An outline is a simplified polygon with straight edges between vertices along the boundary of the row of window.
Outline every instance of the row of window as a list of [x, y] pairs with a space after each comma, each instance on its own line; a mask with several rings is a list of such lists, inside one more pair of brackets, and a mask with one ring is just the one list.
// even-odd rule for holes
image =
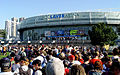
[[[41, 37], [47, 37], [49, 36], [46, 36], [46, 32], [50, 32], [52, 34], [48, 37], [52, 37], [50, 36], [54, 37], [58, 37], [61, 36], [65, 37], [68, 36], [69, 38], [70, 34], [70, 31], [74, 30], [78, 30], [77, 31], [76, 35], [82, 35], [84, 34], [87, 38], [88, 36], [88, 30], [92, 29], [91, 28], [86, 26], [87, 27], [83, 27], [77, 26], [79, 27], [62, 27], [48, 28], [41, 28], [29, 30], [24, 31], [23, 34], [23, 40], [41, 40]], [[77, 36], [79, 37], [81, 36]], [[66, 34], [67, 33], [69, 34]]]

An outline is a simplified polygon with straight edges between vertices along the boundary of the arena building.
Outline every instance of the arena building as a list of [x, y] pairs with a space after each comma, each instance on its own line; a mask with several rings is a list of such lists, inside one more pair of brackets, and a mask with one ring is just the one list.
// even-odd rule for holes
[[27, 18], [20, 23], [19, 26], [18, 30], [20, 33], [20, 39], [24, 41], [28, 41], [31, 40], [29, 41], [37, 40], [41, 40], [45, 39], [43, 40], [54, 39], [58, 39], [58, 40], [62, 38], [66, 39], [75, 38], [73, 39], [84, 40], [90, 40], [88, 33], [88, 32], [91, 28], [93, 24], [94, 25], [100, 23], [104, 23], [109, 25], [113, 27], [112, 28], [119, 34], [120, 29], [119, 31], [120, 26], [119, 28], [120, 22], [120, 12], [72, 12], [70, 13], [65, 13], [51, 14], [36, 16]]

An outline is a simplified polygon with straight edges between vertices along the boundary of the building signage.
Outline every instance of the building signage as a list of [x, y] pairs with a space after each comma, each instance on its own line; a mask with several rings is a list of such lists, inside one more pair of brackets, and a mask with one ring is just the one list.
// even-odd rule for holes
[[64, 14], [56, 14], [54, 15], [50, 15], [50, 19], [52, 19], [63, 18], [64, 16]]

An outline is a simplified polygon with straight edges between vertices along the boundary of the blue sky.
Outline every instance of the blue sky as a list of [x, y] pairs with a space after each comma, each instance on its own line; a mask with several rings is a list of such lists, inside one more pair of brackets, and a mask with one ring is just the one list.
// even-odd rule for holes
[[100, 9], [115, 8], [120, 8], [120, 0], [0, 0], [0, 29], [4, 29], [5, 27], [5, 20], [9, 20], [13, 17], [19, 18], [20, 17], [26, 17], [26, 18], [28, 17], [37, 16], [41, 14], [56, 13], [63, 12], [67, 12], [82, 11], [90, 11], [88, 10], [95, 11], [96, 9]]

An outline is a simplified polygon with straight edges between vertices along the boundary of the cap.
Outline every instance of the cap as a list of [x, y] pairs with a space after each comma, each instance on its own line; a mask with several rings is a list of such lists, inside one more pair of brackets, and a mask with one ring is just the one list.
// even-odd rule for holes
[[69, 60], [75, 60], [75, 56], [74, 55], [70, 55], [69, 57], [68, 55]]

